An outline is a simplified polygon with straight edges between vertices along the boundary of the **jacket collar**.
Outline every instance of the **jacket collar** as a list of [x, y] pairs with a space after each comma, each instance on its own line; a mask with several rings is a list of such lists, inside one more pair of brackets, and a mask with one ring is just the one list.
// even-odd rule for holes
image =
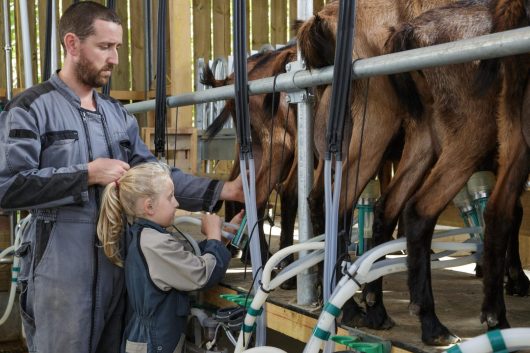
[[[73, 90], [63, 81], [60, 78], [58, 74], [60, 69], [51, 76], [49, 80], [64, 97], [73, 105], [78, 109], [81, 109], [81, 104], [79, 96], [75, 94]], [[96, 103], [96, 110], [99, 111], [100, 103], [100, 98], [96, 90], [92, 89], [94, 99]]]
[[158, 224], [149, 220], [142, 218], [137, 218], [133, 224], [133, 226], [136, 226], [140, 228], [144, 228], [146, 227], [154, 229], [162, 233], [169, 233], [165, 228]]

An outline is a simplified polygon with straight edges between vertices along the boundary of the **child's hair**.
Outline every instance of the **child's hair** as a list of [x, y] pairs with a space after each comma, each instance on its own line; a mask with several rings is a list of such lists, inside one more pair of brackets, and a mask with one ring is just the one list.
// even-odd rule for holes
[[153, 197], [161, 193], [165, 184], [162, 179], [170, 177], [170, 170], [168, 166], [164, 164], [156, 162], [151, 162], [138, 165], [129, 170], [120, 178], [116, 181], [108, 184], [105, 188], [102, 200], [97, 228], [98, 237], [103, 247], [104, 252], [111, 262], [121, 267], [123, 266], [123, 261], [120, 254], [120, 241], [124, 226], [123, 221], [123, 213], [130, 222], [136, 217], [142, 216], [141, 211], [137, 209], [137, 201], [141, 198], [146, 198]]

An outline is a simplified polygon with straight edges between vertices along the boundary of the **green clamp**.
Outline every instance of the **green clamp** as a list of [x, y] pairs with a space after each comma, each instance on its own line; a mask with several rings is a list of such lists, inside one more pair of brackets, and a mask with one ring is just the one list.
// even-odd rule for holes
[[361, 342], [360, 338], [356, 336], [340, 336], [332, 336], [331, 340], [337, 343], [348, 347], [352, 349], [357, 352], [370, 353], [385, 353], [390, 352], [389, 345], [384, 342]]
[[224, 299], [235, 303], [243, 307], [248, 308], [252, 302], [253, 298], [252, 296], [248, 296], [248, 299], [246, 294], [221, 294], [220, 297]]

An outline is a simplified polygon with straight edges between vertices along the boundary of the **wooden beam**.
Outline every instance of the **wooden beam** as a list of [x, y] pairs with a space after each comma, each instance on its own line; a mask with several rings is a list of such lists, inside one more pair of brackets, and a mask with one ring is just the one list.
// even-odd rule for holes
[[128, 20], [128, 7], [127, 1], [116, 1], [116, 11], [122, 22], [123, 33], [122, 40], [122, 44], [118, 50], [119, 60], [119, 64], [114, 68], [111, 81], [111, 89], [118, 90], [130, 90], [130, 72], [129, 49], [129, 35], [127, 22]]
[[295, 30], [293, 29], [293, 25], [297, 19], [297, 0], [289, 0], [289, 31], [290, 35], [289, 39], [293, 38], [297, 35], [296, 34]]
[[230, 15], [231, 17], [230, 8], [230, 0], [215, 0], [213, 3], [213, 59], [221, 57], [226, 57], [231, 54], [231, 50]]
[[[146, 79], [145, 74], [146, 70], [145, 49], [145, 34], [144, 5], [144, 1], [130, 1], [130, 7], [131, 23], [135, 23], [131, 28], [131, 46], [130, 50], [131, 54], [131, 68], [132, 90], [138, 92], [143, 92], [144, 99], [148, 98], [150, 92], [146, 92]], [[147, 126], [147, 113], [140, 113], [136, 115], [140, 126]]]
[[271, 17], [271, 44], [274, 45], [279, 44], [283, 44], [287, 43], [287, 22], [288, 17], [287, 10], [287, 0], [272, 0], [271, 9], [272, 12]]
[[[187, 0], [175, 0], [169, 2], [170, 36], [170, 44], [169, 48], [170, 52], [170, 59], [168, 67], [171, 67], [171, 88], [170, 95], [176, 95], [192, 91], [192, 62], [190, 21], [191, 17], [190, 2]], [[192, 106], [178, 108], [178, 127], [192, 127]], [[176, 117], [176, 109], [170, 109], [168, 119], [171, 127], [177, 126]]]
[[252, 36], [251, 49], [255, 50], [259, 50], [262, 46], [269, 43], [269, 15], [268, 2], [266, 1], [258, 0], [256, 1], [252, 1]]
[[203, 58], [207, 63], [211, 55], [211, 15], [211, 0], [193, 0], [193, 63], [196, 63], [199, 58]]

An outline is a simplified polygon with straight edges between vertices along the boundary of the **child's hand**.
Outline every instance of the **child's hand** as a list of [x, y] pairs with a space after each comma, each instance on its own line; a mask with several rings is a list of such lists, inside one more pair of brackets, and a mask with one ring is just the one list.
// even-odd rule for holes
[[201, 232], [206, 235], [207, 239], [213, 239], [217, 240], [222, 241], [221, 230], [223, 223], [221, 218], [215, 214], [204, 214], [202, 217], [202, 223]]

